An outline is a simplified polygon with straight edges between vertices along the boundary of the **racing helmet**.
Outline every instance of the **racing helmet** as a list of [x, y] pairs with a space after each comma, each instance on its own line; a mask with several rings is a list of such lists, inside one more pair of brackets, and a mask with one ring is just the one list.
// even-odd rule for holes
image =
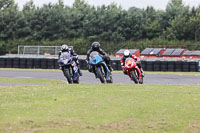
[[126, 57], [130, 56], [130, 51], [129, 50], [125, 50], [124, 53], [125, 58]]
[[68, 51], [69, 49], [68, 45], [64, 44], [61, 46], [61, 51]]
[[97, 49], [98, 51], [100, 47], [100, 43], [98, 42], [93, 42], [92, 45], [92, 49], [96, 51]]

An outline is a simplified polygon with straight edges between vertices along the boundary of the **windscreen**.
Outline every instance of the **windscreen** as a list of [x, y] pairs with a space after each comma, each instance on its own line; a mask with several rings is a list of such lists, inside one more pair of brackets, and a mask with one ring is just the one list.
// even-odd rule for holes
[[134, 60], [131, 58], [128, 58], [124, 61], [127, 62]]
[[99, 55], [100, 54], [96, 51], [94, 51], [90, 53], [90, 56], [91, 58]]
[[60, 57], [60, 58], [65, 59], [70, 56], [70, 53], [66, 52], [63, 52]]

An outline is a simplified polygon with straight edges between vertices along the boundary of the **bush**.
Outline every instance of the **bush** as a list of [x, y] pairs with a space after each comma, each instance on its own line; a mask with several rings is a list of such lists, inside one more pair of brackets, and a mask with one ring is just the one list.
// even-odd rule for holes
[[60, 46], [65, 43], [66, 44], [70, 46], [73, 46], [75, 51], [79, 54], [84, 55], [86, 54], [88, 49], [90, 48], [93, 41], [99, 41], [101, 45], [101, 48], [110, 55], [113, 54], [120, 49], [124, 48], [133, 49], [138, 49], [141, 51], [148, 47], [151, 48], [185, 48], [189, 50], [200, 50], [200, 42], [186, 41], [181, 41], [173, 40], [169, 41], [161, 38], [156, 38], [151, 40], [147, 39], [136, 41], [131, 40], [122, 42], [117, 42], [117, 43], [109, 41], [91, 40], [83, 38], [76, 38], [74, 39], [63, 39], [51, 41], [50, 40], [34, 41], [29, 41], [21, 39], [17, 40], [9, 40], [8, 42], [0, 41], [0, 49], [1, 55], [8, 53], [16, 54], [18, 49], [18, 45], [31, 45], [35, 46], [39, 45], [50, 46]]
[[4, 41], [0, 41], [0, 55], [5, 55], [7, 52], [6, 48], [5, 43]]

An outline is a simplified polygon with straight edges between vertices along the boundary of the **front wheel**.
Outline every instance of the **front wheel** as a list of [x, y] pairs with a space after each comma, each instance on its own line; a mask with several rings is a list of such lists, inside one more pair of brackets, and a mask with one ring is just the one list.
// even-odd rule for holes
[[137, 84], [138, 84], [138, 80], [136, 76], [135, 72], [131, 72], [131, 76], [133, 81]]
[[101, 83], [105, 83], [105, 80], [103, 75], [101, 71], [101, 69], [97, 69], [97, 75], [101, 82]]
[[64, 69], [63, 71], [64, 75], [67, 79], [68, 83], [71, 84], [73, 83], [70, 72], [70, 69]]

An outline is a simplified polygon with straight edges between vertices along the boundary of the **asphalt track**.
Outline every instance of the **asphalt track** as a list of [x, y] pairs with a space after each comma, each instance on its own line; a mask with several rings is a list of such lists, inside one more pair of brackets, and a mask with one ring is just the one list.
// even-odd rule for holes
[[[199, 84], [200, 86], [200, 76], [184, 75], [177, 75], [159, 74], [145, 74], [144, 80], [144, 84], [173, 84], [180, 85], [195, 84]], [[63, 75], [62, 71], [35, 71], [37, 70], [31, 71], [13, 70], [0, 70], [0, 77], [19, 78], [24, 78], [43, 79], [54, 79], [59, 80], [66, 81], [65, 77]], [[111, 75], [113, 75], [113, 82], [117, 84], [134, 84], [133, 81], [130, 80], [128, 76], [121, 73], [115, 72]], [[100, 80], [95, 78], [94, 74], [87, 72], [83, 72], [83, 76], [80, 77], [80, 83], [89, 84], [100, 84]], [[1, 84], [0, 82], [0, 86], [8, 86], [8, 84]]]

